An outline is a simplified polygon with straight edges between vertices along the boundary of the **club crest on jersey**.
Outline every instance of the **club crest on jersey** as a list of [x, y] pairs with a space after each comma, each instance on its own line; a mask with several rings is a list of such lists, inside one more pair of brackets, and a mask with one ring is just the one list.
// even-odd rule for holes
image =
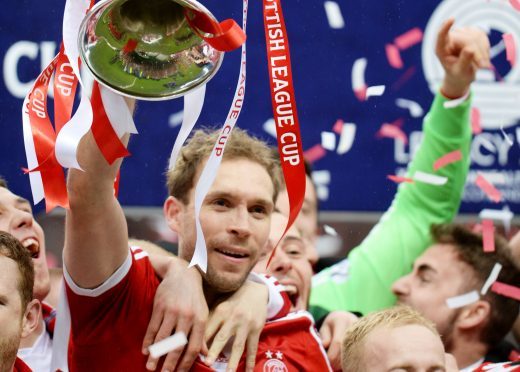
[[279, 351], [273, 352], [269, 350], [264, 353], [267, 359], [263, 366], [263, 372], [288, 372], [288, 368], [283, 361], [283, 353]]

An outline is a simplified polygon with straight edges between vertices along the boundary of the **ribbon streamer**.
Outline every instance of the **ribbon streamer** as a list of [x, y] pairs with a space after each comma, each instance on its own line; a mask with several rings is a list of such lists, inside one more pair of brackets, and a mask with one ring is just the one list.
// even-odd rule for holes
[[[197, 266], [205, 273], [207, 270], [207, 253], [205, 240], [200, 221], [200, 212], [204, 199], [215, 179], [220, 165], [227, 141], [237, 121], [241, 111], [245, 94], [246, 74], [246, 43], [242, 44], [241, 65], [237, 84], [234, 97], [229, 111], [219, 136], [198, 181], [195, 191], [195, 203], [196, 241], [194, 253], [188, 267]], [[247, 21], [247, 4], [248, 0], [243, 0], [243, 28], [245, 32]]]
[[[219, 23], [206, 14], [193, 9], [189, 9], [185, 8], [184, 11], [187, 22], [196, 33], [200, 37], [217, 50], [225, 52], [235, 50], [246, 42], [245, 25], [242, 30], [233, 19], [227, 19]], [[206, 36], [202, 33], [214, 35], [212, 36]]]
[[175, 166], [178, 156], [182, 147], [193, 128], [199, 117], [202, 109], [205, 97], [206, 86], [205, 84], [200, 87], [190, 92], [184, 96], [184, 109], [182, 125], [176, 138], [170, 157], [168, 170], [173, 170]]
[[[108, 117], [103, 104], [99, 84], [94, 81], [91, 101], [93, 108], [93, 123], [91, 127], [93, 136], [101, 152], [108, 163], [112, 164], [117, 158], [130, 156], [130, 154], [125, 145], [121, 142]], [[118, 106], [122, 109], [127, 106], [123, 101], [122, 106]]]
[[[38, 167], [38, 162], [33, 138], [33, 134], [31, 130], [28, 107], [28, 97], [26, 97], [22, 107], [22, 116], [23, 130], [24, 144], [28, 167], [30, 169], [34, 169]], [[39, 203], [45, 197], [41, 172], [37, 171], [29, 172], [29, 177], [34, 205]]]
[[[34, 150], [38, 166], [28, 172], [38, 171], [40, 172], [46, 203], [46, 211], [49, 212], [57, 206], [68, 207], [68, 201], [65, 182], [65, 176], [63, 170], [54, 157], [54, 147], [56, 136], [55, 132], [47, 112], [47, 101], [48, 89], [51, 77], [58, 62], [59, 56], [58, 54], [42, 72], [36, 80], [33, 87], [26, 98], [27, 108], [23, 107], [23, 122], [30, 122], [30, 128], [33, 138]], [[33, 156], [31, 147], [26, 147], [27, 159]], [[41, 201], [41, 189], [38, 194], [36, 200]], [[25, 117], [26, 113], [29, 118]]]
[[[81, 169], [77, 160], [77, 150], [80, 140], [90, 129], [92, 124], [93, 116], [92, 108], [87, 94], [83, 90], [78, 109], [74, 115], [63, 127], [57, 135], [55, 149], [56, 157], [60, 164], [67, 168], [72, 168]], [[64, 52], [68, 58], [72, 69], [77, 78], [80, 85], [84, 87], [83, 83], [80, 76], [79, 65], [79, 52], [77, 42], [81, 22], [92, 4], [89, 0], [67, 0], [65, 6], [63, 25], [63, 38]]]
[[[305, 193], [306, 178], [297, 112], [292, 77], [289, 46], [287, 34], [280, 0], [263, 0], [264, 27], [266, 42], [271, 94], [274, 118], [276, 126], [280, 159], [289, 197], [290, 211], [287, 225], [281, 239], [296, 219], [302, 206]], [[277, 243], [271, 254], [267, 264], [269, 264], [276, 251]]]

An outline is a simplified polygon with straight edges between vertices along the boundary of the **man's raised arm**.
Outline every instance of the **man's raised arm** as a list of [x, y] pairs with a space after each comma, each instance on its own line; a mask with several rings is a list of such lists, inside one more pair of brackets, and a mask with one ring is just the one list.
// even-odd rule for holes
[[[128, 237], [127, 226], [123, 211], [114, 194], [114, 181], [123, 160], [118, 158], [111, 166], [105, 160], [98, 147], [91, 131], [81, 140], [78, 152], [78, 161], [84, 171], [73, 169], [69, 170], [67, 186], [69, 196], [70, 208], [66, 215], [66, 228], [64, 254], [64, 263], [68, 273], [76, 284], [83, 288], [94, 288], [100, 285], [114, 273], [123, 263], [128, 255]], [[135, 101], [127, 101], [129, 107], [133, 111]], [[127, 145], [128, 141], [128, 135], [121, 140]]]

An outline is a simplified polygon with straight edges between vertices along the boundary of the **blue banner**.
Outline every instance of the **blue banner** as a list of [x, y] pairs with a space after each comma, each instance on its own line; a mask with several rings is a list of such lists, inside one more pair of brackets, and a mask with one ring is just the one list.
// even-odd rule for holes
[[[481, 71], [474, 86], [474, 106], [480, 111], [482, 132], [473, 139], [471, 151], [472, 163], [461, 212], [477, 213], [484, 208], [500, 209], [505, 206], [520, 214], [520, 67], [508, 63], [502, 35], [509, 32], [517, 42], [516, 59], [520, 62], [520, 15], [507, 0], [382, 1], [370, 0], [351, 2], [342, 1], [286, 0], [283, 4], [288, 32], [304, 150], [310, 150], [322, 209], [346, 211], [385, 211], [396, 190], [396, 185], [385, 177], [389, 174], [401, 174], [420, 140], [422, 119], [427, 112], [443, 71], [434, 54], [437, 29], [446, 18], [455, 17], [457, 26], [474, 25], [488, 31], [492, 48], [492, 61], [497, 71]], [[64, 2], [55, 0], [42, 1], [5, 2], [1, 17], [0, 56], [2, 67], [1, 102], [0, 173], [15, 191], [30, 199], [29, 179], [20, 169], [27, 166], [23, 145], [21, 114], [22, 101], [37, 75], [56, 53], [60, 42]], [[163, 102], [140, 102], [135, 118], [139, 133], [130, 143], [131, 156], [123, 165], [119, 199], [123, 205], [160, 206], [165, 198], [164, 175], [170, 153], [182, 119], [182, 100]], [[273, 128], [260, 1], [249, 2], [248, 40], [248, 76], [244, 109], [237, 125], [274, 144]], [[197, 126], [222, 125], [231, 102], [239, 69], [240, 51], [226, 54], [221, 70], [208, 85], [205, 104]], [[242, 1], [201, 1], [218, 19], [233, 18], [240, 23]], [[503, 193], [504, 201], [497, 204], [490, 202], [474, 183], [479, 171]], [[399, 123], [408, 138], [408, 144], [376, 135], [383, 123]], [[356, 96], [354, 86], [359, 78], [369, 86], [386, 86], [383, 94], [361, 102]], [[355, 136], [351, 145], [347, 137], [355, 129]], [[353, 123], [342, 133], [341, 123]]]

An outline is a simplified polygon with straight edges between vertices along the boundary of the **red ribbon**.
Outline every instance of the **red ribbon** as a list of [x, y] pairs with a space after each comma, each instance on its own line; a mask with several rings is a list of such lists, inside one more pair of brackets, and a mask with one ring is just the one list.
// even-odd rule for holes
[[58, 134], [64, 125], [69, 121], [71, 117], [75, 94], [77, 89], [78, 79], [75, 75], [68, 59], [64, 52], [64, 47], [62, 42], [58, 56], [54, 80], [54, 114], [56, 134]]
[[39, 166], [31, 171], [39, 171], [41, 175], [45, 195], [46, 211], [49, 212], [57, 206], [68, 208], [68, 200], [65, 179], [65, 175], [63, 169], [56, 159], [54, 151], [54, 147], [56, 139], [56, 134], [47, 112], [47, 96], [50, 79], [57, 65], [61, 55], [59, 53], [42, 73], [36, 81], [29, 95], [28, 108], [27, 106], [35, 150]]
[[[192, 9], [185, 8], [184, 11], [186, 20], [196, 34], [204, 40], [216, 50], [227, 52], [239, 48], [246, 40], [246, 35], [237, 23], [232, 19], [227, 19], [219, 23], [205, 13]], [[203, 35], [203, 33], [214, 35], [210, 37]]]
[[100, 90], [98, 83], [94, 80], [91, 101], [93, 112], [93, 122], [91, 128], [93, 136], [101, 152], [109, 164], [113, 164], [114, 161], [121, 157], [126, 157], [131, 154], [120, 140], [113, 128], [109, 120], [103, 105]]
[[[276, 127], [280, 159], [289, 197], [290, 209], [288, 223], [284, 233], [288, 230], [298, 215], [304, 200], [306, 182], [306, 178], [297, 112], [292, 77], [288, 39], [280, 0], [264, 0], [264, 28], [265, 32], [273, 112]], [[276, 247], [269, 258], [268, 266], [275, 252]]]

